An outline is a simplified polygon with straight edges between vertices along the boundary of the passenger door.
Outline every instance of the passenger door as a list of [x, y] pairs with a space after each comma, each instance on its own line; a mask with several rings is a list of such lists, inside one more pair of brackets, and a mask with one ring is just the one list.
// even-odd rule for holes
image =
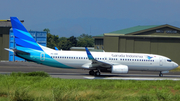
[[163, 58], [161, 56], [159, 59], [159, 65], [162, 66], [163, 66]]
[[46, 54], [42, 53], [40, 55], [40, 60], [43, 61], [45, 60], [45, 55]]

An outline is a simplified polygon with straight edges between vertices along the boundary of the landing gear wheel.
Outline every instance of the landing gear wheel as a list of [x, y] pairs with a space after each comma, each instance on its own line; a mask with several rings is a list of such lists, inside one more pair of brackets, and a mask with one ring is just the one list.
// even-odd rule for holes
[[89, 73], [89, 75], [94, 75], [95, 74], [93, 70], [90, 70]]
[[159, 77], [163, 77], [163, 74], [161, 73], [160, 72]]
[[100, 76], [102, 74], [98, 71], [96, 71], [95, 74], [95, 76]]

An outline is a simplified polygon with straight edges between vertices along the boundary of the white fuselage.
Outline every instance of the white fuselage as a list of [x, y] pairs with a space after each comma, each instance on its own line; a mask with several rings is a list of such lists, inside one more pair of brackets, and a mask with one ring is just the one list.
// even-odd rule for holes
[[[91, 52], [92, 56], [97, 60], [100, 61], [113, 65], [119, 64], [122, 65], [127, 65], [129, 70], [133, 70], [148, 71], [167, 71], [175, 68], [179, 65], [177, 64], [169, 59], [169, 58], [159, 55], [149, 54], [131, 53], [124, 53], [106, 52]], [[89, 60], [85, 51], [82, 52], [78, 51], [54, 51], [50, 50], [52, 51], [46, 51], [47, 54], [57, 61], [63, 64], [71, 67], [81, 69], [79, 68], [90, 69], [86, 67], [83, 67], [84, 64], [91, 64], [92, 62], [93, 61]]]

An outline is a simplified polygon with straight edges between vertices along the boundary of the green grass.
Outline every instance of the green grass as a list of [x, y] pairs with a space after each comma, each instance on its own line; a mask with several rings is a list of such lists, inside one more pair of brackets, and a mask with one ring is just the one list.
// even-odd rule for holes
[[115, 101], [119, 101], [117, 100], [126, 101], [170, 101], [168, 100], [175, 101], [180, 100], [180, 81], [172, 81], [168, 80], [162, 81], [145, 81], [123, 80], [96, 80], [74, 79], [63, 79], [47, 77], [43, 77], [36, 75], [27, 75], [23, 73], [23, 75], [20, 73], [13, 73], [15, 74], [7, 75], [0, 75], [0, 101], [8, 101], [6, 100], [13, 101], [88, 101], [86, 100], [93, 101], [110, 101], [108, 100]]
[[35, 76], [46, 77], [50, 77], [50, 75], [48, 73], [40, 71], [37, 71], [33, 72], [26, 73], [18, 72], [13, 72], [9, 75], [12, 76]]

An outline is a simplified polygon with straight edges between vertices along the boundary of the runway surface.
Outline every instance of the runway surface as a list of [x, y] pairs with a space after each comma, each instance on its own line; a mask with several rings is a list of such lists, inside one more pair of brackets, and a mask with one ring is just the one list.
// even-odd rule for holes
[[166, 74], [165, 73], [163, 77], [159, 77], [159, 72], [154, 72], [136, 71], [129, 71], [129, 73], [127, 74], [116, 74], [106, 73], [102, 73], [101, 76], [96, 77], [88, 75], [89, 71], [88, 70], [78, 69], [68, 69], [56, 68], [42, 65], [31, 62], [0, 62], [0, 73], [3, 74], [8, 74], [12, 72], [28, 72], [39, 71], [43, 71], [48, 73], [53, 77], [57, 78], [72, 79], [106, 79], [123, 80], [180, 80], [180, 72], [171, 72]]

